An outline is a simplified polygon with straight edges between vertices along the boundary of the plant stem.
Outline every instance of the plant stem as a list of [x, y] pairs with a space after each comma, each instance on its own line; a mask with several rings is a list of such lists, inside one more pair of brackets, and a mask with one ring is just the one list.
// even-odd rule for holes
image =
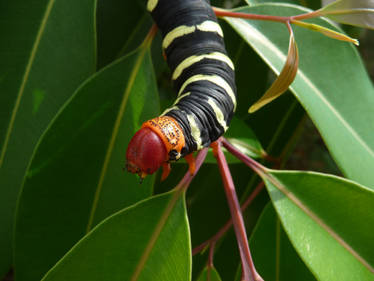
[[233, 12], [226, 10], [214, 7], [213, 8], [213, 9], [217, 17], [223, 17], [240, 18], [247, 19], [260, 20], [269, 21], [282, 22], [284, 23], [290, 20], [290, 17], [275, 16], [267, 15], [252, 14], [248, 13], [237, 12]]
[[251, 158], [244, 154], [240, 151], [234, 146], [230, 143], [224, 138], [222, 138], [222, 145], [232, 154], [240, 160], [245, 164], [255, 171], [260, 176], [265, 174], [267, 169], [259, 163]]
[[[220, 228], [218, 232], [213, 236], [193, 249], [192, 254], [194, 255], [200, 252], [209, 244], [211, 248], [213, 244], [213, 243], [217, 243], [219, 239], [221, 239], [225, 233], [229, 230], [232, 225], [232, 221], [230, 218], [222, 228]], [[242, 212], [246, 210], [249, 205], [250, 205], [260, 192], [261, 191], [263, 190], [264, 184], [263, 182], [260, 182], [242, 205], [241, 208]]]
[[294, 16], [287, 17], [281, 16], [263, 15], [247, 13], [238, 12], [234, 12], [219, 8], [215, 7], [213, 7], [213, 9], [217, 17], [222, 17], [241, 18], [245, 19], [262, 20], [267, 21], [280, 22], [284, 23], [291, 22], [292, 24], [292, 20], [300, 20], [312, 18], [321, 16], [320, 12], [319, 10]]
[[221, 138], [215, 143], [213, 144], [215, 155], [219, 168], [222, 178], [227, 199], [238, 244], [240, 253], [243, 273], [242, 280], [247, 281], [256, 281], [263, 280], [256, 270], [250, 253], [249, 246], [244, 223], [239, 203], [230, 171], [229, 170], [226, 160], [221, 148]]
[[318, 17], [322, 16], [321, 15], [319, 10], [318, 10], [311, 12], [298, 15], [289, 17], [289, 18], [292, 24], [292, 20], [301, 20], [313, 18]]
[[216, 243], [215, 241], [212, 241], [210, 244], [209, 256], [208, 257], [208, 262], [207, 266], [211, 268], [215, 265], [213, 265], [214, 255], [214, 251]]

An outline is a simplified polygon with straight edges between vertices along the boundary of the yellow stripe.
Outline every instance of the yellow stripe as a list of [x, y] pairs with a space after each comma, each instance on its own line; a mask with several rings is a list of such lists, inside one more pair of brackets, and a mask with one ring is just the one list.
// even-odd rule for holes
[[147, 5], [147, 10], [150, 12], [152, 12], [157, 5], [158, 4], [158, 0], [148, 0]]
[[223, 32], [219, 24], [213, 21], [206, 21], [199, 25], [197, 25], [197, 29], [199, 29], [201, 31], [210, 32], [214, 32], [218, 33], [222, 38], [223, 36]]
[[232, 89], [228, 83], [221, 77], [216, 75], [207, 75], [200, 74], [193, 76], [186, 80], [182, 86], [179, 91], [178, 96], [182, 93], [188, 84], [198, 81], [200, 81], [204, 80], [209, 81], [223, 88], [230, 97], [234, 105], [234, 111], [236, 108], [236, 98], [234, 93]]
[[195, 32], [196, 29], [206, 32], [215, 32], [221, 36], [222, 37], [223, 37], [223, 33], [221, 28], [218, 23], [211, 21], [206, 21], [198, 25], [194, 26], [190, 26], [182, 25], [175, 28], [165, 35], [162, 45], [163, 49], [166, 49], [175, 39], [186, 35]]
[[228, 58], [225, 54], [218, 52], [212, 52], [212, 53], [196, 56], [191, 56], [182, 61], [176, 68], [173, 73], [172, 78], [174, 80], [175, 80], [182, 74], [183, 70], [196, 63], [204, 59], [212, 59], [224, 62], [228, 65], [234, 70], [234, 66], [232, 62], [229, 57]]
[[191, 115], [187, 115], [187, 118], [189, 122], [189, 125], [191, 129], [191, 134], [193, 138], [197, 145], [197, 150], [199, 150], [203, 148], [202, 144], [201, 135], [200, 129], [199, 129], [195, 120], [193, 116]]
[[217, 105], [213, 100], [214, 99], [210, 98], [208, 100], [208, 104], [211, 106], [215, 113], [216, 117], [216, 119], [219, 123], [224, 129], [225, 132], [228, 128], [228, 127], [224, 118], [224, 115], [220, 108]]
[[163, 116], [169, 112], [173, 110], [178, 110], [180, 109], [176, 106], [172, 106], [174, 107], [171, 107], [165, 110], [160, 116]]
[[175, 105], [171, 107], [165, 110], [161, 115], [162, 116], [163, 116], [167, 113], [173, 110], [179, 110], [179, 108], [180, 107], [176, 106], [181, 99], [191, 94], [189, 93], [191, 92], [188, 92], [178, 97], [175, 101], [173, 105]]
[[186, 92], [188, 93], [185, 93], [177, 98], [174, 103], [175, 106], [181, 99], [182, 99], [187, 96], [191, 94], [191, 92]]

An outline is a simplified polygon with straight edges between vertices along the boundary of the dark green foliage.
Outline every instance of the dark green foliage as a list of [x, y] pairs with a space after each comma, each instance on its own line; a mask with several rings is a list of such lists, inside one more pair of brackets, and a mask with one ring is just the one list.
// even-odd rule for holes
[[[174, 188], [188, 170], [184, 160], [172, 165], [172, 171], [167, 181], [159, 182], [160, 174], [149, 177], [140, 185], [137, 177], [123, 171], [126, 148], [131, 137], [144, 121], [158, 115], [174, 101], [175, 94], [172, 90], [169, 71], [162, 57], [160, 36], [156, 36], [151, 46], [142, 43], [153, 23], [142, 1], [97, 0], [71, 1], [0, 1], [0, 215], [0, 280], [12, 266], [16, 281], [57, 280], [130, 280], [139, 272], [139, 280], [207, 280], [240, 281], [240, 261], [234, 232], [230, 229], [215, 245], [214, 268], [207, 266], [209, 248], [192, 257], [191, 250], [211, 237], [229, 220], [230, 216], [219, 172], [211, 152], [186, 193]], [[287, 160], [301, 134], [306, 114], [313, 121], [340, 171], [345, 178], [307, 172], [264, 170], [262, 176], [267, 186], [243, 213], [256, 267], [265, 280], [374, 280], [373, 230], [374, 180], [374, 89], [355, 46], [297, 27], [293, 28], [300, 55], [300, 69], [289, 92], [252, 115], [247, 114], [248, 109], [269, 87], [285, 61], [288, 45], [287, 28], [280, 23], [225, 18], [221, 20], [228, 52], [235, 65], [238, 91], [238, 106], [232, 128], [226, 136], [241, 141], [248, 155], [272, 169], [287, 167]], [[215, 6], [241, 6], [238, 11], [285, 16], [300, 14], [309, 11], [299, 4], [315, 9], [320, 6], [320, 1], [277, 1], [287, 3], [262, 3], [271, 1], [249, 1], [250, 8], [242, 1], [212, 1]], [[239, 197], [243, 203], [259, 183], [261, 179], [242, 163], [225, 152]], [[314, 19], [314, 23], [338, 30], [336, 26], [323, 19]], [[305, 157], [304, 150], [297, 150], [298, 157]], [[329, 162], [333, 161], [325, 150]]]

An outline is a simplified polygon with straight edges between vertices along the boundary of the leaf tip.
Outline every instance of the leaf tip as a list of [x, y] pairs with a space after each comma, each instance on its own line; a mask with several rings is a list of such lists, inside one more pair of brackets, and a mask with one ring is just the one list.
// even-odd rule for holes
[[256, 112], [260, 107], [261, 109], [262, 105], [259, 105], [257, 102], [254, 104], [248, 109], [248, 113], [251, 113], [249, 114]]

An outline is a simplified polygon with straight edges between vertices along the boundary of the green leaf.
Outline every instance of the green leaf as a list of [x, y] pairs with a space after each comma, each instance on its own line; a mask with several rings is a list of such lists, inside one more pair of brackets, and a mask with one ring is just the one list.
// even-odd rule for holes
[[122, 55], [127, 54], [131, 51], [135, 50], [143, 40], [153, 23], [150, 15], [145, 6], [147, 1], [139, 0], [133, 1], [111, 0], [98, 0], [97, 9], [97, 24], [98, 58], [98, 67], [100, 68], [106, 65]]
[[96, 281], [109, 280], [113, 281], [120, 280], [188, 281], [191, 277], [191, 250], [188, 223], [183, 195], [179, 189], [168, 193], [145, 200], [114, 215], [102, 222], [78, 243], [52, 268], [42, 280], [46, 281], [69, 280], [87, 280]]
[[328, 5], [317, 11], [319, 15], [325, 16], [337, 22], [367, 28], [374, 29], [374, 2], [370, 0], [340, 0], [332, 2]]
[[140, 186], [138, 177], [122, 170], [125, 164], [126, 147], [134, 133], [138, 130], [143, 122], [159, 113], [156, 82], [148, 49], [143, 47], [130, 55], [108, 66], [90, 78], [79, 88], [47, 130], [40, 143], [30, 165], [19, 201], [16, 224], [15, 243], [15, 262], [17, 269], [17, 280], [38, 280], [93, 226], [115, 212], [144, 198], [151, 194], [154, 177], [148, 177]]
[[[236, 71], [237, 99], [238, 103], [235, 117], [245, 122], [247, 128], [249, 127], [256, 132], [256, 136], [261, 142], [262, 146], [266, 147], [266, 152], [273, 156], [279, 155], [284, 146], [293, 135], [296, 125], [297, 127], [301, 117], [305, 114], [302, 108], [297, 102], [293, 96], [288, 94], [284, 95], [259, 111], [250, 115], [248, 113], [248, 106], [258, 100], [268, 87], [272, 76], [267, 66], [262, 60], [248, 44], [242, 40], [242, 39], [226, 22], [221, 23], [225, 36], [225, 42], [227, 50], [234, 63]], [[231, 137], [240, 138], [248, 130], [243, 128], [237, 132]], [[268, 117], [277, 115], [283, 116], [280, 118], [273, 119]], [[232, 123], [226, 135], [230, 134], [232, 128], [235, 123]]]
[[284, 228], [297, 251], [318, 280], [334, 281], [355, 280], [374, 280], [374, 238], [372, 228], [374, 224], [374, 214], [372, 210], [374, 203], [374, 191], [370, 189], [339, 177], [309, 172], [276, 171], [268, 170], [266, 175], [262, 175], [273, 203], [279, 215]]
[[253, 158], [263, 158], [268, 155], [266, 153], [264, 150], [259, 150], [252, 145], [253, 143], [253, 139], [241, 138], [228, 138], [228, 141], [234, 145], [237, 148], [244, 154], [249, 156]]
[[272, 2], [278, 2], [283, 3], [296, 4], [308, 7], [312, 9], [317, 9], [321, 7], [321, 0], [276, 0], [278, 1], [270, 0], [245, 0], [246, 3], [250, 6], [256, 4], [260, 4]]
[[[267, 154], [263, 148], [260, 142], [251, 128], [241, 120], [233, 116], [233, 119], [230, 125], [229, 129], [225, 135], [229, 141], [243, 153], [253, 158], [263, 158], [267, 157]], [[237, 158], [233, 156], [229, 153], [223, 147], [223, 150], [227, 159], [228, 163], [240, 163]], [[206, 160], [207, 161], [212, 163], [216, 163], [216, 160], [210, 150]]]
[[200, 276], [198, 277], [197, 281], [221, 281], [221, 279], [218, 272], [217, 271], [214, 267], [207, 267], [209, 266], [205, 267]]
[[2, 93], [0, 99], [0, 221], [1, 228], [0, 235], [0, 277], [8, 270], [11, 263], [12, 230], [17, 196], [28, 164], [33, 150], [40, 136], [62, 105], [72, 94], [76, 87], [94, 71], [95, 67], [95, 0], [74, 1], [70, 0], [42, 0], [29, 3], [18, 1], [1, 1], [0, 16], [0, 38], [3, 43], [0, 47], [0, 87]]
[[[302, 104], [318, 128], [332, 155], [341, 169], [349, 178], [373, 188], [374, 184], [374, 174], [372, 170], [374, 165], [374, 116], [371, 112], [374, 107], [374, 90], [360, 58], [356, 50], [352, 45], [330, 39], [304, 29], [295, 28], [295, 37], [298, 43], [300, 58], [299, 70], [291, 89]], [[251, 45], [272, 69], [278, 73], [282, 67], [287, 53], [287, 31], [282, 25], [270, 22], [248, 21], [240, 19], [226, 19], [247, 43]], [[304, 8], [281, 4], [269, 4], [237, 10], [243, 12], [279, 15], [294, 15], [307, 12]], [[336, 27], [324, 20], [316, 19], [314, 23], [339, 31]], [[361, 165], [357, 165], [354, 159], [359, 159]], [[361, 117], [365, 115], [365, 123]]]
[[300, 258], [290, 242], [282, 226], [272, 205], [269, 203], [265, 208], [258, 221], [255, 229], [250, 238], [250, 247], [256, 268], [261, 276], [265, 280], [294, 281], [311, 281], [316, 280]]
[[243, 153], [249, 156], [255, 158], [262, 158], [267, 155], [261, 144], [259, 140], [251, 128], [244, 122], [238, 118], [234, 116], [231, 123], [229, 128], [225, 135], [228, 139], [232, 141], [234, 145], [236, 144], [241, 147], [246, 149]]

